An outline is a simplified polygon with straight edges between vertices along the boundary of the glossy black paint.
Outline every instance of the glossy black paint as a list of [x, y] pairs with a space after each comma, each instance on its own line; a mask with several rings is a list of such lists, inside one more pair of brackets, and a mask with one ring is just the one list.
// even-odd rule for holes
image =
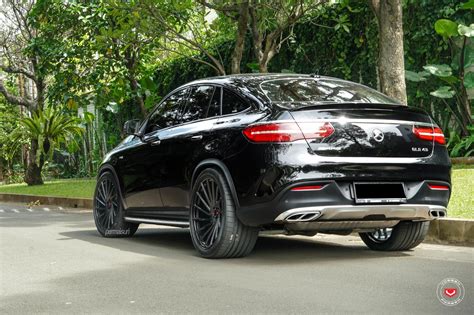
[[[411, 131], [413, 121], [422, 124], [432, 124], [431, 118], [422, 111], [404, 106], [381, 104], [328, 104], [302, 107], [297, 104], [291, 107], [272, 104], [258, 87], [262, 81], [286, 76], [271, 75], [244, 75], [212, 78], [191, 82], [183, 87], [205, 85], [214, 86], [217, 92], [222, 88], [236, 93], [248, 104], [248, 108], [241, 112], [181, 123], [146, 134], [148, 118], [144, 120], [137, 135], [130, 135], [106, 156], [100, 171], [113, 169], [119, 183], [127, 216], [187, 221], [189, 214], [190, 192], [195, 178], [200, 171], [208, 167], [219, 169], [226, 176], [237, 204], [237, 214], [243, 223], [255, 226], [270, 225], [278, 214], [288, 209], [312, 205], [355, 204], [347, 189], [353, 181], [401, 181], [414, 190], [407, 202], [433, 204], [447, 206], [450, 191], [442, 192], [430, 191], [427, 187], [428, 182], [450, 183], [450, 160], [445, 146], [432, 142], [423, 141], [415, 138]], [[271, 121], [294, 121], [331, 121], [336, 130], [334, 134], [320, 141], [299, 140], [291, 143], [250, 143], [241, 131], [250, 124]], [[292, 187], [303, 183], [327, 183], [325, 189], [316, 193], [288, 191]], [[384, 132], [386, 139], [380, 144], [373, 141], [369, 133], [376, 128]], [[310, 78], [303, 74], [294, 77]], [[391, 120], [391, 124], [384, 124], [384, 120]], [[185, 107], [185, 99], [180, 106]]]

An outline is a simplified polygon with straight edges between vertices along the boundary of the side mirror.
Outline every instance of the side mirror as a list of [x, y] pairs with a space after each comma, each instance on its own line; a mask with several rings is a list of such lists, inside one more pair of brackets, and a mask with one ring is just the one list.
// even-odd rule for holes
[[132, 119], [134, 120], [129, 120], [124, 123], [123, 132], [127, 135], [136, 135], [137, 132], [140, 125], [140, 120], [138, 119]]

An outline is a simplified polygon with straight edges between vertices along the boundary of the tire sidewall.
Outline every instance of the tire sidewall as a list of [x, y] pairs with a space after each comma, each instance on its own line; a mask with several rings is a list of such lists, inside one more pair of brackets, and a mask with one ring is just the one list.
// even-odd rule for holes
[[420, 244], [426, 235], [426, 233], [430, 223], [429, 221], [418, 222], [406, 221], [402, 221], [395, 226], [393, 228], [391, 236], [385, 241], [377, 241], [372, 238], [369, 233], [361, 233], [359, 234], [364, 243], [372, 250], [383, 251], [393, 251], [408, 250], [413, 248]]
[[[194, 246], [203, 257], [213, 257], [221, 250], [222, 244], [222, 240], [225, 236], [224, 230], [226, 231], [229, 221], [228, 216], [234, 216], [235, 211], [234, 204], [228, 200], [227, 195], [231, 193], [227, 183], [221, 174], [216, 169], [207, 169], [200, 173], [193, 186], [190, 204], [190, 210], [189, 221], [191, 238]], [[196, 234], [192, 220], [193, 218], [192, 209], [196, 193], [201, 182], [207, 177], [211, 177], [218, 185], [223, 199], [222, 218], [222, 226], [218, 238], [211, 247], [205, 248], [202, 246]]]

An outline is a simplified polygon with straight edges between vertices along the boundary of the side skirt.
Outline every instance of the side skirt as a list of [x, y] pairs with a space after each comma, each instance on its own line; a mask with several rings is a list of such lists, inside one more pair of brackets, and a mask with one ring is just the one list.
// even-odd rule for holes
[[177, 227], [188, 228], [189, 226], [189, 222], [185, 221], [168, 220], [154, 219], [143, 218], [135, 217], [124, 217], [124, 220], [128, 222], [139, 223], [155, 224], [160, 225], [164, 225]]

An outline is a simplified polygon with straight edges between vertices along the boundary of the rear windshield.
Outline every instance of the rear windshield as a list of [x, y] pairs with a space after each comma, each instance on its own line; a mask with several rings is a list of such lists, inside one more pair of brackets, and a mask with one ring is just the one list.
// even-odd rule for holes
[[264, 92], [271, 102], [279, 103], [288, 102], [334, 103], [371, 103], [394, 104], [399, 104], [398, 102], [372, 89], [362, 85], [340, 80], [326, 79], [292, 78], [285, 78], [265, 81], [260, 84], [260, 88]]

